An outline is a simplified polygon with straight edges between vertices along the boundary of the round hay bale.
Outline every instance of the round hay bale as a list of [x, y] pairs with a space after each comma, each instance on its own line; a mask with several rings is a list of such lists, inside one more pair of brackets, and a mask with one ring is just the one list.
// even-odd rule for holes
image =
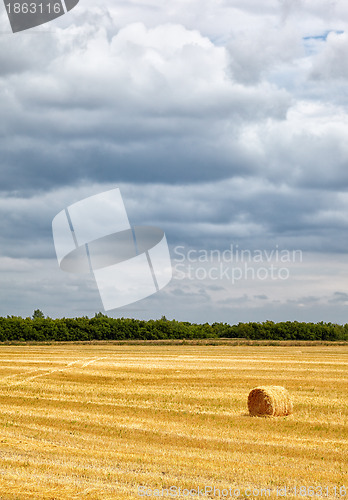
[[251, 390], [248, 397], [248, 404], [249, 414], [252, 416], [286, 416], [292, 414], [293, 410], [293, 405], [288, 391], [283, 386], [263, 386], [261, 387], [257, 387]]

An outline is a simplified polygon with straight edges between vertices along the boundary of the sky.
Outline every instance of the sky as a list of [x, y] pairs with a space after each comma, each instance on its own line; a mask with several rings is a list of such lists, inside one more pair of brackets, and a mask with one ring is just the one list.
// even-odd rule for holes
[[130, 305], [107, 312], [109, 316], [145, 319], [165, 317], [190, 322], [302, 321], [348, 323], [348, 7], [345, 0], [175, 0], [169, 3], [157, 0], [81, 2], [67, 14], [45, 25], [13, 34], [3, 5], [0, 11], [0, 314], [28, 317], [38, 308], [51, 317], [92, 316], [103, 308], [94, 277], [63, 272], [58, 266], [52, 235], [52, 220], [61, 210], [81, 199], [119, 187], [131, 225], [154, 225], [165, 232], [170, 251], [173, 273], [172, 281], [158, 293]]

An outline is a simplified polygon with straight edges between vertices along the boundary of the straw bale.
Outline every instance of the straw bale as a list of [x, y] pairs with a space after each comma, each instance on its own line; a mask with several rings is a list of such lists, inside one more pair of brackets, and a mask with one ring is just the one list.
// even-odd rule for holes
[[286, 416], [292, 414], [293, 410], [293, 405], [288, 391], [283, 386], [260, 386], [251, 390], [248, 397], [248, 404], [249, 414], [252, 416]]

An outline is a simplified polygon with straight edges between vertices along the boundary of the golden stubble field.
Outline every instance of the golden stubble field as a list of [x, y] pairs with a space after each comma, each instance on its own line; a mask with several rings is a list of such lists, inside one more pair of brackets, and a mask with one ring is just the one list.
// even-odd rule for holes
[[[348, 346], [264, 346], [124, 345], [103, 344], [95, 345], [0, 346], [0, 499], [121, 499], [164, 498], [238, 498], [277, 498], [309, 498], [313, 493], [322, 498], [348, 498]], [[248, 416], [246, 402], [249, 391], [257, 385], [284, 385], [290, 392], [294, 401], [294, 416], [279, 418], [253, 418]], [[200, 496], [188, 496], [185, 489], [198, 491]]]

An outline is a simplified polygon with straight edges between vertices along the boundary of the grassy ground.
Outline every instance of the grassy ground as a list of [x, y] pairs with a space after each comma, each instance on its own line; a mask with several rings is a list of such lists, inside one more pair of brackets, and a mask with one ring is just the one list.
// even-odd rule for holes
[[[273, 498], [309, 498], [313, 494], [323, 498], [348, 498], [348, 346], [282, 346], [111, 345], [0, 346], [0, 499], [7, 499], [121, 499], [157, 498], [163, 487], [163, 498], [185, 498], [178, 493], [180, 487], [186, 498], [238, 498]], [[294, 416], [279, 418], [252, 418], [247, 415], [246, 397], [252, 388], [260, 384], [283, 385], [291, 392], [294, 402]], [[186, 489], [200, 489], [200, 495], [188, 497]], [[172, 496], [164, 491], [172, 486]]]

